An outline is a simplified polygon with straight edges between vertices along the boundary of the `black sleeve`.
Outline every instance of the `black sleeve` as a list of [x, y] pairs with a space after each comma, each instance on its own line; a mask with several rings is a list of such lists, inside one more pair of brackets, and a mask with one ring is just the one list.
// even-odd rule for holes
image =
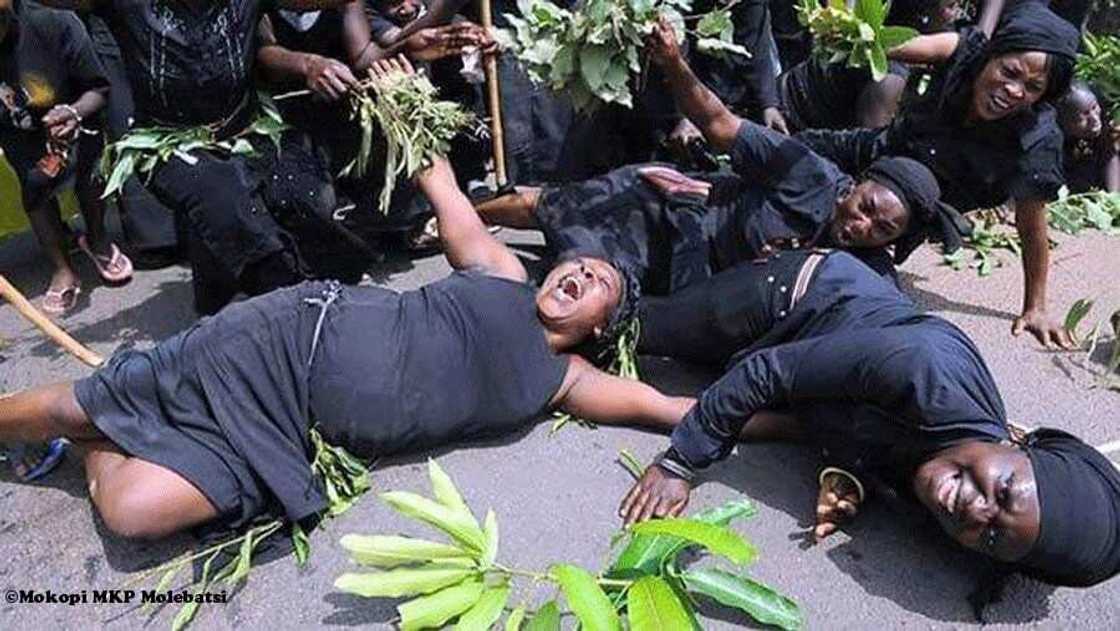
[[807, 194], [821, 193], [832, 194], [837, 178], [842, 176], [836, 167], [800, 141], [750, 121], [743, 120], [730, 151], [732, 168], [736, 173], [750, 181], [762, 184], [780, 194], [791, 207], [802, 205], [807, 201]]
[[714, 91], [728, 106], [739, 111], [764, 109], [778, 106], [776, 53], [771, 28], [769, 5], [767, 0], [743, 0], [731, 7], [731, 14], [734, 27], [733, 41], [745, 47], [752, 54], [749, 59], [736, 55], [727, 55], [721, 58], [711, 57], [698, 52], [693, 54], [694, 58], [699, 57], [693, 65], [698, 78]]
[[106, 72], [99, 59], [92, 41], [85, 27], [76, 14], [66, 12], [62, 14], [65, 26], [62, 30], [62, 56], [68, 70], [68, 77], [75, 97], [91, 90], [108, 91], [110, 84]]
[[1024, 134], [1022, 141], [1024, 149], [1018, 160], [1018, 168], [1008, 187], [1010, 198], [1017, 200], [1037, 200], [1052, 201], [1057, 198], [1059, 189], [1066, 183], [1063, 165], [1064, 138], [1058, 125], [1055, 110], [1049, 106], [1044, 106], [1039, 111], [1035, 126]]
[[817, 155], [833, 163], [842, 171], [853, 177], [859, 177], [885, 149], [887, 128], [876, 129], [832, 130], [821, 129], [801, 131], [793, 137], [803, 143]]
[[926, 340], [915, 326], [902, 326], [885, 329], [871, 329], [827, 335], [764, 349], [747, 356], [704, 392], [697, 403], [671, 435], [672, 448], [688, 466], [701, 469], [726, 456], [735, 445], [744, 425], [755, 412], [767, 409], [777, 409], [809, 401], [865, 402], [897, 410], [900, 415], [911, 414], [932, 396], [944, 395], [937, 387], [935, 370], [931, 370]]

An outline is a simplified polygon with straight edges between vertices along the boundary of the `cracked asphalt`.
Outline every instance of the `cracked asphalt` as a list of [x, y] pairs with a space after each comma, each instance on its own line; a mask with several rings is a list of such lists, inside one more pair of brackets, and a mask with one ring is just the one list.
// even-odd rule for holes
[[[954, 548], [919, 514], [882, 505], [869, 505], [856, 522], [824, 544], [806, 547], [803, 536], [812, 517], [816, 457], [797, 445], [742, 445], [734, 456], [706, 473], [692, 503], [695, 509], [746, 496], [759, 506], [759, 516], [734, 526], [761, 549], [761, 558], [748, 572], [799, 601], [810, 629], [869, 628], [970, 628], [979, 626], [965, 598], [984, 574], [976, 559]], [[435, 454], [479, 514], [493, 507], [502, 529], [500, 561], [533, 570], [561, 560], [598, 570], [608, 561], [610, 536], [618, 529], [615, 506], [632, 481], [615, 459], [624, 447], [646, 462], [664, 447], [664, 437], [631, 429], [567, 427], [550, 438], [548, 421], [498, 441], [458, 445]], [[963, 327], [982, 349], [1000, 386], [1012, 421], [1066, 428], [1098, 444], [1120, 439], [1120, 394], [1093, 387], [1108, 345], [1093, 355], [1046, 352], [1029, 339], [1013, 339], [1008, 332], [1020, 302], [1021, 270], [1010, 254], [989, 278], [941, 266], [938, 255], [927, 247], [901, 270], [905, 284], [924, 305]], [[4, 466], [0, 480], [0, 589], [32, 589], [68, 593], [120, 587], [134, 575], [192, 547], [186, 535], [157, 543], [128, 542], [109, 535], [91, 512], [79, 463], [70, 457], [41, 484], [17, 484]], [[351, 566], [336, 540], [346, 532], [428, 535], [422, 527], [397, 517], [371, 493], [349, 512], [311, 535], [311, 558], [303, 570], [286, 557], [259, 565], [226, 604], [202, 605], [195, 629], [390, 628], [395, 614], [393, 600], [365, 600], [334, 591], [332, 580]], [[122, 347], [144, 347], [187, 326], [193, 320], [189, 272], [181, 267], [139, 272], [127, 287], [111, 289], [98, 286], [91, 269], [83, 265], [86, 301], [61, 323], [78, 339], [105, 356]], [[1120, 629], [1120, 579], [1088, 590], [1054, 589], [1016, 578], [986, 616], [992, 628]], [[1090, 317], [1103, 317], [1120, 307], [1120, 239], [1093, 232], [1076, 238], [1057, 237], [1050, 302], [1059, 317], [1077, 297], [1095, 297], [1098, 305]], [[88, 370], [51, 344], [8, 306], [0, 306], [0, 393], [83, 376]], [[0, 604], [0, 629], [167, 628], [174, 609], [147, 611], [124, 605], [5, 604]], [[25, 233], [0, 244], [0, 270], [35, 301], [48, 281], [33, 239]], [[448, 268], [440, 256], [412, 260], [394, 259], [371, 270], [374, 281], [402, 290], [444, 276]], [[424, 454], [380, 462], [371, 475], [376, 492], [394, 489], [428, 492]], [[643, 361], [644, 373], [667, 390], [693, 393], [710, 378], [666, 361]], [[720, 629], [754, 625], [731, 610], [702, 607], [705, 628]], [[506, 230], [501, 236], [531, 260], [540, 252], [538, 235]], [[528, 587], [519, 595], [542, 602], [546, 591]]]

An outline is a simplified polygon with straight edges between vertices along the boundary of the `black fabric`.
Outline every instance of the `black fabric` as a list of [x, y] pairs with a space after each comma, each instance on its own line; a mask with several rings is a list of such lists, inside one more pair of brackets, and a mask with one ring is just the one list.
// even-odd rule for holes
[[1095, 0], [1037, 0], [1047, 3], [1050, 10], [1067, 21], [1072, 25], [1080, 29], [1086, 22], [1087, 18], [1093, 11], [1096, 5]]
[[100, 136], [83, 135], [71, 150], [69, 166], [53, 179], [36, 167], [38, 162], [46, 155], [46, 135], [44, 131], [23, 132], [12, 130], [0, 130], [0, 146], [21, 187], [21, 203], [25, 212], [57, 212], [57, 208], [44, 205], [61, 191], [72, 176], [76, 190], [95, 199], [100, 196], [100, 190], [93, 181], [103, 145]]
[[[779, 73], [777, 55], [771, 29], [769, 0], [744, 0], [731, 5], [730, 10], [733, 26], [733, 41], [750, 51], [750, 58], [729, 54], [718, 56], [695, 53], [691, 55], [690, 62], [698, 78], [716, 93], [725, 104], [736, 110], [756, 117], [762, 109], [779, 105], [776, 80]], [[693, 5], [693, 12], [698, 15], [706, 13], [716, 8], [718, 3], [711, 0], [701, 0]]]
[[1031, 109], [1003, 119], [964, 126], [964, 120], [972, 79], [985, 62], [988, 40], [980, 30], [970, 27], [960, 31], [960, 43], [950, 59], [933, 72], [924, 93], [919, 94], [917, 88], [921, 81], [918, 72], [912, 75], [896, 118], [889, 127], [879, 130], [811, 130], [797, 134], [797, 138], [848, 173], [860, 173], [881, 155], [904, 155], [923, 162], [935, 173], [942, 189], [942, 200], [964, 212], [994, 207], [1011, 200], [1054, 200], [1063, 183], [1062, 152], [1063, 139], [1053, 107], [1043, 101]]
[[199, 3], [197, 10], [179, 0], [105, 0], [97, 9], [109, 25], [120, 46], [135, 101], [137, 126], [150, 126], [157, 123], [189, 126], [224, 121], [251, 109], [257, 38], [256, 34], [263, 0], [233, 0]]
[[1020, 564], [1030, 574], [1053, 585], [1090, 586], [1108, 579], [1120, 572], [1120, 473], [1111, 461], [1091, 446], [1064, 431], [1042, 428], [1029, 434], [1026, 450], [1034, 471], [1041, 513], [1039, 537], [1029, 555]]
[[465, 439], [517, 431], [548, 409], [566, 374], [568, 359], [551, 351], [537, 313], [533, 286], [471, 272], [459, 272], [415, 291], [398, 294], [375, 288], [346, 288], [325, 319], [311, 378], [311, 414], [329, 440], [364, 456], [427, 449]]
[[1081, 193], [1105, 187], [1105, 168], [1117, 155], [1116, 145], [1110, 140], [1106, 125], [1103, 132], [1097, 139], [1087, 140], [1067, 140], [1064, 149], [1064, 161], [1068, 187], [1071, 193]]
[[904, 157], [884, 157], [877, 159], [865, 173], [865, 178], [873, 180], [890, 189], [903, 203], [909, 212], [910, 218], [906, 233], [895, 244], [895, 263], [901, 263], [919, 246], [927, 239], [942, 242], [947, 252], [957, 251], [963, 244], [963, 236], [971, 233], [971, 226], [955, 209], [940, 201], [941, 191], [934, 174], [918, 161]]
[[[793, 132], [809, 129], [846, 129], [858, 127], [857, 112], [860, 97], [864, 90], [874, 82], [869, 69], [851, 67], [845, 62], [830, 63], [818, 56], [814, 56], [783, 72], [778, 81], [780, 105]], [[908, 66], [891, 60], [888, 73], [906, 79], [909, 75]]]
[[[914, 463], [934, 451], [965, 440], [1001, 440], [1007, 438], [1005, 409], [992, 377], [975, 346], [962, 331], [938, 317], [922, 314], [898, 288], [846, 253], [837, 252], [823, 262], [805, 295], [780, 323], [733, 358], [726, 375], [708, 388], [672, 435], [672, 445], [689, 466], [704, 467], [728, 454], [749, 417], [758, 410], [788, 408], [816, 434], [850, 450], [856, 448], [882, 464]], [[751, 262], [724, 273], [741, 273]]]

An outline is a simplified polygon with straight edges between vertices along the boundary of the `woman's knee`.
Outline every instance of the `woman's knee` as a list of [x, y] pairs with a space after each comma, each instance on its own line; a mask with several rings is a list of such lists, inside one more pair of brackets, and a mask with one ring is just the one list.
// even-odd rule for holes
[[161, 498], [140, 485], [124, 484], [100, 486], [101, 480], [91, 480], [91, 492], [93, 501], [104, 523], [109, 530], [118, 536], [131, 539], [158, 539], [174, 532], [157, 519], [153, 518], [153, 510]]

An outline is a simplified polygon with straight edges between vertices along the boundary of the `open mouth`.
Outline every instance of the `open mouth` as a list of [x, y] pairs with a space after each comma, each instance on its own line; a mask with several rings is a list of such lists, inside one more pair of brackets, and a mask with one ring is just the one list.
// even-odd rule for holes
[[936, 493], [937, 503], [947, 516], [955, 516], [959, 513], [961, 497], [962, 474], [957, 472], [952, 474], [944, 476], [938, 483]]
[[564, 276], [560, 279], [554, 292], [558, 298], [564, 301], [577, 301], [581, 298], [583, 291], [583, 287], [575, 273]]
[[1004, 114], [1008, 112], [1013, 108], [1013, 104], [997, 95], [993, 94], [990, 99], [990, 109], [997, 114]]

